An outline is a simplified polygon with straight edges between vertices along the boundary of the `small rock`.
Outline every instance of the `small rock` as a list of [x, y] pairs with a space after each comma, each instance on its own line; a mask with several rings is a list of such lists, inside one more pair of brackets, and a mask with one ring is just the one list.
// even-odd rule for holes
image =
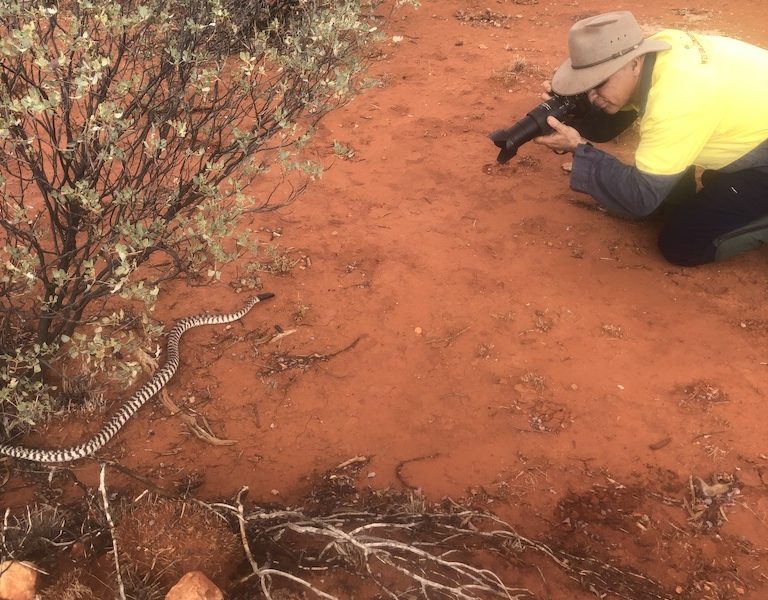
[[417, 326], [417, 327], [414, 328], [414, 333], [417, 335], [421, 335], [423, 331], [422, 328]]
[[166, 595], [165, 600], [223, 600], [224, 597], [220, 589], [214, 584], [200, 571], [194, 571], [185, 574], [173, 588]]
[[0, 599], [5, 600], [34, 600], [36, 594], [37, 572], [31, 563], [11, 561], [5, 561], [0, 564]]

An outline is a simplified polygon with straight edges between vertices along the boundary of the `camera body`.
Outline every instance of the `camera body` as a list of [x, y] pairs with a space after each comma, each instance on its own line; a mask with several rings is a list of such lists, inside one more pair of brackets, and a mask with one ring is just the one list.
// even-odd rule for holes
[[505, 163], [515, 156], [520, 147], [534, 138], [548, 133], [553, 130], [546, 122], [548, 116], [553, 116], [562, 122], [568, 124], [569, 120], [583, 116], [590, 110], [591, 105], [585, 92], [574, 96], [566, 96], [555, 94], [549, 99], [537, 106], [511, 127], [494, 131], [488, 136], [500, 150], [497, 159], [497, 163]]

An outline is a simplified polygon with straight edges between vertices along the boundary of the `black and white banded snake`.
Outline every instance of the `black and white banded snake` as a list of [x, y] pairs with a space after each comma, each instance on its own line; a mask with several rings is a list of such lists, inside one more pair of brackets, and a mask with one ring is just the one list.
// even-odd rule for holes
[[63, 463], [77, 460], [90, 456], [107, 444], [136, 412], [151, 398], [161, 390], [175, 374], [179, 365], [179, 342], [183, 334], [190, 329], [205, 325], [224, 324], [236, 321], [242, 318], [258, 303], [275, 296], [268, 292], [256, 295], [241, 309], [233, 313], [221, 315], [213, 315], [205, 314], [187, 317], [178, 321], [170, 331], [167, 338], [167, 354], [166, 361], [139, 390], [132, 395], [100, 430], [88, 440], [78, 445], [67, 448], [50, 450], [10, 445], [0, 445], [0, 454], [39, 463]]

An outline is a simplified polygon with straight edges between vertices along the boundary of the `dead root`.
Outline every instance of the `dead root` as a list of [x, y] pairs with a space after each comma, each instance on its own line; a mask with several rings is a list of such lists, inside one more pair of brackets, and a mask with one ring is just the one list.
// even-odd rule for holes
[[337, 598], [321, 588], [316, 577], [299, 578], [298, 573], [328, 574], [341, 571], [356, 573], [363, 581], [375, 583], [383, 597], [398, 598], [408, 591], [415, 597], [457, 600], [504, 598], [511, 600], [532, 599], [536, 597], [530, 590], [509, 584], [496, 572], [478, 565], [487, 563], [488, 554], [512, 564], [526, 564], [525, 558], [545, 558], [598, 597], [610, 595], [628, 600], [667, 600], [671, 598], [656, 581], [632, 569], [611, 565], [596, 559], [569, 554], [519, 534], [507, 523], [489, 513], [469, 508], [459, 503], [447, 501], [438, 506], [426, 507], [424, 501], [410, 493], [390, 497], [390, 510], [386, 513], [354, 509], [311, 517], [299, 510], [244, 509], [242, 500], [247, 489], [243, 487], [234, 505], [222, 503], [207, 505], [219, 515], [237, 518], [243, 545], [252, 571], [239, 582], [242, 586], [254, 579], [265, 598], [270, 599], [280, 580], [298, 585], [321, 598]]
[[[239, 539], [240, 570], [227, 591], [232, 600], [257, 597], [279, 600], [289, 591], [300, 598], [336, 599], [338, 576], [353, 577], [354, 585], [378, 590], [377, 597], [452, 600], [488, 599], [531, 600], [537, 595], [516, 582], [522, 568], [542, 575], [544, 564], [558, 570], [598, 597], [614, 597], [629, 600], [668, 600], [677, 596], [666, 592], [658, 582], [631, 567], [569, 552], [542, 541], [519, 534], [509, 523], [474, 503], [472, 498], [431, 503], [415, 490], [361, 490], [357, 483], [370, 457], [358, 456], [345, 461], [316, 481], [311, 494], [292, 508], [259, 506], [247, 502], [248, 489], [243, 487], [232, 502], [202, 502], [188, 497], [175, 499], [181, 513], [202, 510]], [[99, 490], [88, 497], [100, 499], [102, 519], [97, 522], [68, 521], [68, 530], [75, 529], [82, 535], [109, 537], [109, 545], [92, 558], [114, 555], [117, 597], [126, 597], [130, 580], [143, 581], [151, 573], [138, 571], [131, 552], [118, 552], [119, 544], [128, 543], [120, 521], [131, 514], [131, 507], [148, 496], [146, 491], [135, 498], [108, 492], [102, 464]], [[6, 513], [2, 532], [5, 547], [24, 522]], [[712, 482], [703, 492], [719, 491]], [[30, 530], [25, 537], [32, 539], [39, 534]], [[66, 544], [76, 540], [68, 533]]]
[[334, 352], [326, 354], [317, 353], [313, 353], [305, 355], [294, 355], [274, 353], [269, 356], [266, 363], [261, 371], [262, 375], [269, 375], [293, 369], [305, 371], [312, 367], [314, 363], [327, 361], [346, 351], [353, 349], [364, 336], [360, 336], [348, 345]]
[[[209, 507], [220, 514], [236, 516], [239, 524], [243, 546], [252, 570], [240, 583], [256, 578], [266, 599], [271, 599], [275, 581], [282, 579], [300, 585], [320, 598], [336, 599], [312, 580], [299, 577], [294, 572], [331, 572], [336, 569], [351, 571], [374, 583], [386, 597], [398, 598], [404, 590], [395, 587], [396, 582], [406, 581], [406, 589], [421, 592], [420, 597], [465, 600], [481, 598], [505, 598], [509, 600], [521, 600], [534, 597], [529, 590], [506, 585], [499, 576], [490, 570], [475, 566], [459, 557], [459, 550], [474, 537], [476, 545], [482, 542], [470, 521], [475, 516], [468, 513], [446, 514], [396, 513], [385, 516], [365, 511], [353, 511], [309, 518], [302, 511], [286, 510], [267, 511], [259, 509], [246, 513], [240, 500], [248, 488], [243, 488], [238, 496], [236, 505], [214, 504]], [[257, 560], [251, 550], [253, 546], [272, 556], [295, 556], [298, 562]]]

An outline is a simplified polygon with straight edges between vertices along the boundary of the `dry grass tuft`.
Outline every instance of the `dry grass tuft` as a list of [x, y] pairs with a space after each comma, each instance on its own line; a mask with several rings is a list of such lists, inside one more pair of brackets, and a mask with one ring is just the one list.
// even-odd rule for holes
[[232, 575], [234, 567], [240, 562], [241, 550], [237, 537], [222, 520], [200, 506], [180, 500], [146, 497], [122, 517], [116, 527], [116, 535], [120, 543], [120, 562], [140, 573], [153, 575], [169, 583], [173, 583], [187, 571], [203, 570], [210, 579], [218, 584], [226, 582]]
[[680, 407], [687, 410], [700, 410], [706, 412], [714, 405], [728, 402], [728, 396], [718, 384], [708, 380], [699, 380], [682, 387], [680, 391], [681, 398], [679, 402]]
[[55, 585], [41, 591], [39, 595], [39, 600], [98, 600], [98, 596], [94, 593], [93, 589], [83, 583], [85, 577], [81, 569], [75, 569], [64, 575]]

